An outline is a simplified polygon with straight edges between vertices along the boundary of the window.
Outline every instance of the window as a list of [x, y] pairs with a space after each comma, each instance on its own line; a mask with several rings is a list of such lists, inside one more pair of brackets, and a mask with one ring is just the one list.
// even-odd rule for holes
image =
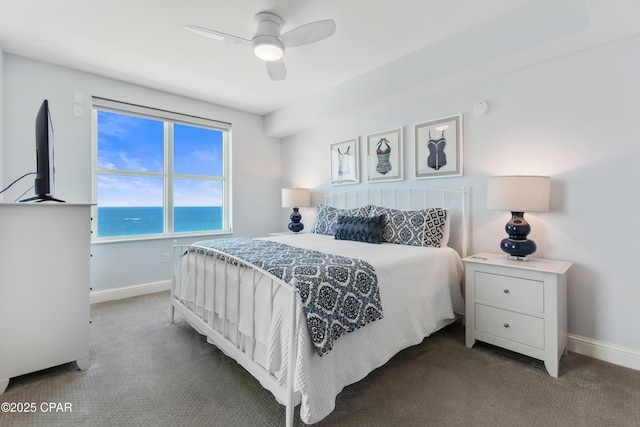
[[93, 98], [94, 140], [93, 194], [96, 205], [94, 216], [94, 238], [99, 240], [167, 236], [186, 234], [227, 233], [231, 231], [229, 182], [230, 124], [98, 98]]

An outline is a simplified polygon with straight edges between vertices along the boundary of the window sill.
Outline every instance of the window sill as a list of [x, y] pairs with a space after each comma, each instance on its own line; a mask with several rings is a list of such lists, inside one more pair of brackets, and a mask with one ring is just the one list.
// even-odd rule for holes
[[167, 235], [162, 235], [136, 236], [130, 237], [120, 236], [112, 238], [102, 238], [92, 239], [91, 244], [94, 245], [98, 245], [115, 243], [136, 242], [158, 240], [177, 240], [185, 238], [191, 238], [195, 237], [200, 238], [215, 237], [219, 236], [232, 235], [234, 232], [226, 231], [219, 231], [221, 232], [190, 233]]

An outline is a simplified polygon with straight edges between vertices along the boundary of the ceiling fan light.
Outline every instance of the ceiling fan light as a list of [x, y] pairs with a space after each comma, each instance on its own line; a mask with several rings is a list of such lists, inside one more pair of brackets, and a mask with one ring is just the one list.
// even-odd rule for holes
[[254, 48], [254, 52], [257, 57], [265, 61], [275, 61], [280, 59], [283, 55], [283, 50], [279, 46], [268, 44], [264, 44], [260, 45], [256, 45]]
[[254, 52], [257, 57], [265, 61], [276, 61], [282, 58], [284, 51], [284, 47], [280, 41], [276, 37], [266, 36], [261, 36], [254, 38]]

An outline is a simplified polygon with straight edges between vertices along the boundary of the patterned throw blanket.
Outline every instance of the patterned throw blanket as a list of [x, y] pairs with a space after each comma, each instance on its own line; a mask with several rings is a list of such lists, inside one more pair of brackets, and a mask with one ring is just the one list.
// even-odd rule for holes
[[295, 247], [273, 241], [255, 240], [248, 238], [231, 238], [197, 242], [198, 245], [224, 252], [261, 268], [288, 283], [295, 277], [298, 282], [298, 293], [304, 309], [311, 338], [318, 354], [322, 356], [331, 350], [335, 341], [342, 335], [383, 317], [376, 275], [373, 267], [364, 261]]

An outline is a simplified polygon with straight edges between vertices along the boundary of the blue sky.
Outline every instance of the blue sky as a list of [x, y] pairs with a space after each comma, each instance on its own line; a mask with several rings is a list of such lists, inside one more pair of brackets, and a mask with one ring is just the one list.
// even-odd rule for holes
[[[162, 172], [164, 163], [164, 127], [162, 121], [107, 112], [98, 111], [98, 169], [113, 169], [143, 172]], [[220, 176], [223, 171], [222, 132], [190, 126], [174, 124], [174, 167], [176, 173], [212, 176]], [[161, 178], [142, 176], [121, 176], [101, 173], [98, 177], [98, 205], [103, 206], [163, 206], [163, 187]], [[175, 206], [218, 206], [222, 204], [222, 187], [220, 182], [194, 179], [181, 179], [175, 179], [174, 196]]]

